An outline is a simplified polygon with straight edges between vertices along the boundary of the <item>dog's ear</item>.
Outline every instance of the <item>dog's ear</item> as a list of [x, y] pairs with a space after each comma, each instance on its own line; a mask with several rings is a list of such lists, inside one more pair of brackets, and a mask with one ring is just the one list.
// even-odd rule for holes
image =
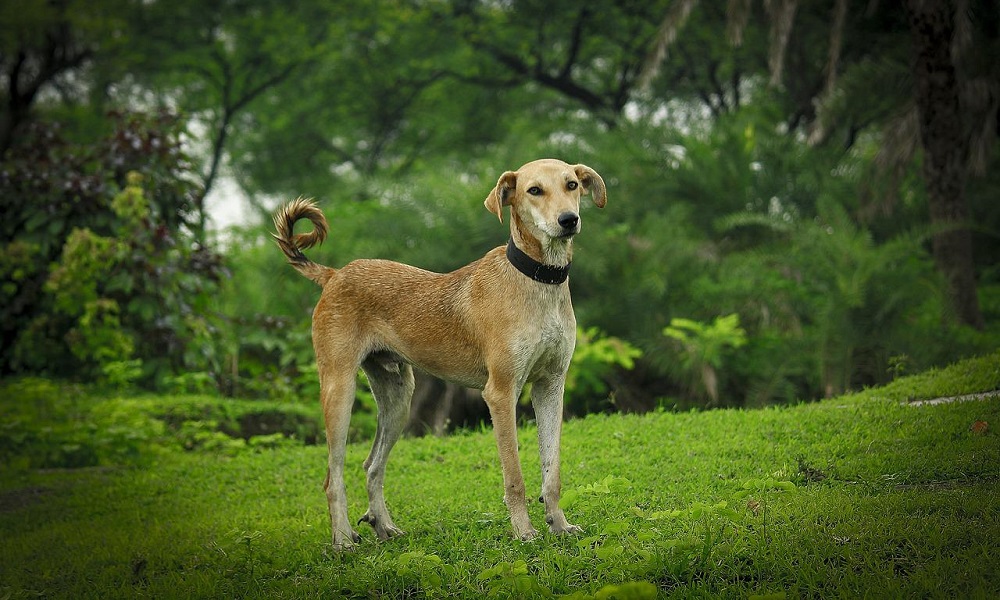
[[484, 203], [487, 209], [498, 217], [501, 223], [503, 222], [502, 215], [502, 210], [503, 206], [507, 206], [511, 203], [510, 198], [515, 193], [517, 176], [516, 172], [508, 171], [502, 174], [496, 185], [488, 195]]
[[604, 207], [606, 203], [606, 187], [604, 181], [598, 173], [588, 166], [581, 164], [576, 164], [574, 168], [576, 175], [580, 179], [585, 190], [589, 192], [595, 205], [600, 208]]

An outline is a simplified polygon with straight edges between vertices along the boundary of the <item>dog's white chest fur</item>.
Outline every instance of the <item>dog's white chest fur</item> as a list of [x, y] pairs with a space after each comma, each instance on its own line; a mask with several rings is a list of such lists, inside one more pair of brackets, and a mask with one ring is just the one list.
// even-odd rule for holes
[[[560, 301], [549, 304], [552, 308], [541, 315], [533, 332], [526, 332], [517, 343], [516, 354], [522, 358], [528, 382], [553, 374], [564, 373], [567, 367], [575, 346], [575, 319], [568, 294], [560, 294]], [[557, 293], [562, 290], [550, 290]]]

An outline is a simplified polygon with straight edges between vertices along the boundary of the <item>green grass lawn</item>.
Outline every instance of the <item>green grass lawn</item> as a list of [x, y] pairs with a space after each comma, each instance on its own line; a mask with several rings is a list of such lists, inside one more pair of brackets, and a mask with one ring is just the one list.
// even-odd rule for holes
[[[333, 554], [324, 494], [325, 447], [283, 444], [201, 445], [190, 451], [166, 444], [150, 444], [139, 459], [78, 469], [5, 468], [0, 480], [0, 598], [111, 598], [562, 597], [850, 597], [998, 597], [1000, 588], [1000, 359], [1000, 352], [851, 396], [785, 408], [588, 417], [565, 424], [563, 440], [564, 505], [569, 519], [586, 530], [578, 537], [543, 536], [527, 544], [513, 540], [502, 496], [501, 474], [491, 431], [400, 441], [390, 460], [386, 485], [388, 504], [405, 537], [380, 544], [368, 527], [359, 528], [365, 540], [354, 553]], [[356, 520], [366, 508], [362, 466], [368, 443], [348, 447], [350, 515]], [[540, 481], [534, 429], [519, 434], [529, 493], [537, 495]], [[977, 399], [915, 406], [910, 401], [990, 391]], [[535, 527], [543, 528], [542, 506], [531, 506]], [[123, 399], [132, 408], [161, 399]]]

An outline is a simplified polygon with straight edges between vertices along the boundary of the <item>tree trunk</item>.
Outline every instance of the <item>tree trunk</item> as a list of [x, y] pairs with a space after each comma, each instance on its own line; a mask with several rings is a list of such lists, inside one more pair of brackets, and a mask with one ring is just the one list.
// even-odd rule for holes
[[972, 242], [965, 195], [969, 139], [961, 111], [957, 71], [952, 58], [952, 44], [955, 32], [954, 7], [951, 2], [940, 0], [908, 0], [906, 4], [913, 43], [915, 89], [923, 154], [923, 176], [927, 193], [931, 223], [935, 230], [932, 244], [935, 261], [946, 278], [952, 307], [960, 321], [981, 330], [984, 324], [978, 301], [974, 271]]

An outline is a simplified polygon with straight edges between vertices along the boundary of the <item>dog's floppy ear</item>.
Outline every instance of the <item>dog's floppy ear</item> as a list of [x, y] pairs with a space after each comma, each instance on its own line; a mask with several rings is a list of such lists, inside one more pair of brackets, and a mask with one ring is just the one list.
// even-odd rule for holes
[[502, 174], [495, 186], [488, 195], [484, 203], [487, 209], [498, 217], [502, 224], [502, 210], [503, 206], [510, 205], [510, 197], [515, 193], [517, 176], [516, 172], [508, 171]]
[[576, 164], [574, 168], [576, 175], [580, 179], [585, 190], [589, 192], [595, 205], [600, 208], [604, 207], [606, 203], [606, 187], [604, 181], [598, 173], [588, 166], [581, 164]]

